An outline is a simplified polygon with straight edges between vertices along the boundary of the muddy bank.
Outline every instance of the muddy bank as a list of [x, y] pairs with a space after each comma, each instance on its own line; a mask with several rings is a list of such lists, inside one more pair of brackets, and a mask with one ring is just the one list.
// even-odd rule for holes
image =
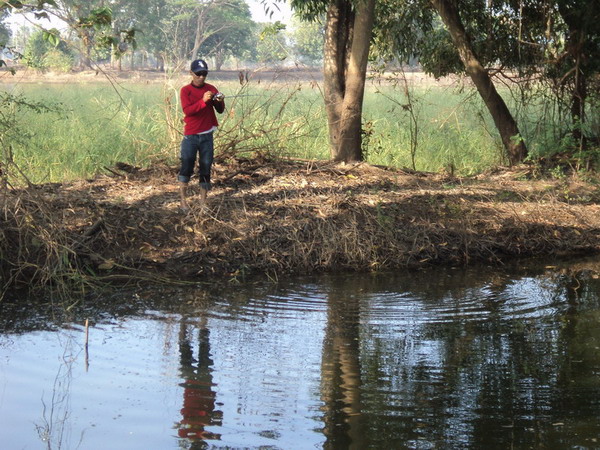
[[[274, 278], [282, 274], [348, 270], [365, 271], [402, 268], [433, 264], [496, 263], [510, 257], [587, 254], [600, 251], [600, 190], [597, 184], [570, 178], [559, 180], [530, 180], [531, 169], [526, 166], [477, 177], [461, 179], [439, 175], [378, 168], [366, 164], [342, 165], [325, 162], [232, 159], [217, 161], [207, 211], [194, 205], [188, 215], [178, 209], [178, 187], [175, 180], [176, 168], [161, 164], [145, 170], [119, 164], [92, 180], [34, 186], [3, 197], [18, 214], [12, 218], [5, 214], [3, 226], [4, 277], [16, 282], [40, 278], [41, 266], [65, 259], [89, 276], [119, 279], [131, 277], [197, 280], [228, 279], [263, 273]], [[44, 238], [23, 230], [29, 223], [54, 230], [63, 239], [52, 248], [39, 242]], [[43, 253], [58, 246], [55, 256]]]

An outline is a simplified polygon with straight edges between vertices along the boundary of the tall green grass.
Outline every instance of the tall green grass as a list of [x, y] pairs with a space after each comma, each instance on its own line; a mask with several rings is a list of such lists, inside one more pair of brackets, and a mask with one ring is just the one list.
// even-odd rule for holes
[[[15, 161], [32, 182], [51, 182], [90, 177], [119, 161], [138, 166], [147, 166], [160, 159], [177, 164], [182, 125], [178, 96], [179, 83], [165, 84], [130, 84], [113, 87], [109, 83], [93, 84], [25, 84], [0, 87], [4, 89], [50, 105], [58, 105], [59, 112], [36, 113], [31, 111], [20, 111], [19, 120], [26, 125], [27, 133], [12, 144]], [[458, 174], [472, 174], [503, 162], [501, 143], [488, 113], [477, 96], [447, 87], [413, 87], [408, 99], [403, 89], [370, 84], [365, 93], [363, 121], [364, 135], [363, 150], [368, 163], [413, 168], [426, 171], [450, 170]], [[226, 95], [227, 112], [219, 118], [221, 126], [216, 138], [217, 152], [236, 154], [259, 152], [304, 158], [328, 159], [329, 155], [327, 121], [320, 86], [313, 82], [259, 84], [252, 82], [242, 87], [238, 82], [211, 80]], [[551, 145], [535, 137], [548, 135], [540, 132], [539, 125], [521, 127], [533, 131], [526, 138], [530, 147]]]
[[54, 181], [89, 177], [117, 161], [122, 161], [137, 165], [146, 165], [160, 152], [164, 143], [165, 130], [158, 114], [160, 103], [160, 92], [145, 86], [138, 87], [134, 90], [122, 90], [118, 92], [106, 84], [94, 85], [21, 85], [11, 90], [52, 107], [56, 112], [38, 113], [27, 110], [20, 113], [19, 121], [25, 125], [26, 135], [13, 144], [14, 159], [17, 164], [33, 182]]

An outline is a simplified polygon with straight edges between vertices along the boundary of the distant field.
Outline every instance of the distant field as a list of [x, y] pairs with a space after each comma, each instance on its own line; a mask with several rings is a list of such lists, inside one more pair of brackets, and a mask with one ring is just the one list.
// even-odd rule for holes
[[[182, 126], [177, 90], [190, 79], [184, 75], [169, 80], [162, 75], [144, 79], [140, 73], [107, 81], [102, 75], [84, 74], [77, 84], [60, 77], [52, 77], [55, 83], [21, 76], [2, 77], [0, 88], [57, 107], [59, 112], [47, 113], [19, 112], [20, 120], [27, 125], [27, 133], [20, 142], [14, 142], [15, 160], [34, 182], [57, 181], [91, 176], [119, 161], [145, 167], [160, 158], [176, 164]], [[364, 153], [369, 163], [412, 168], [413, 164], [417, 170], [431, 171], [450, 170], [460, 174], [472, 174], [502, 162], [500, 143], [487, 112], [477, 97], [454, 88], [446, 82], [439, 85], [409, 73], [410, 103], [401, 86], [395, 88], [392, 83], [369, 83], [365, 96], [363, 124], [364, 134]], [[226, 96], [227, 111], [220, 118], [221, 126], [216, 138], [217, 152], [249, 154], [255, 151], [302, 158], [328, 159], [327, 125], [322, 96], [322, 84], [317, 71], [312, 79], [308, 73], [293, 72], [277, 76], [277, 72], [251, 76], [248, 84], [241, 85], [235, 72], [211, 73], [208, 81], [214, 83]]]

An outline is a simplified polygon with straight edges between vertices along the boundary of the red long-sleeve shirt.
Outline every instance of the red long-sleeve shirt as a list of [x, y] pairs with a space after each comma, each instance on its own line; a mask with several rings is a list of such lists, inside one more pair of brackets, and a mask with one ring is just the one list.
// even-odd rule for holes
[[225, 106], [223, 101], [219, 102], [210, 100], [207, 104], [203, 100], [204, 93], [210, 90], [214, 94], [219, 93], [215, 86], [206, 83], [200, 87], [193, 85], [191, 83], [181, 88], [180, 95], [181, 104], [184, 114], [184, 135], [191, 135], [205, 132], [219, 125], [216, 116], [215, 111], [222, 113]]

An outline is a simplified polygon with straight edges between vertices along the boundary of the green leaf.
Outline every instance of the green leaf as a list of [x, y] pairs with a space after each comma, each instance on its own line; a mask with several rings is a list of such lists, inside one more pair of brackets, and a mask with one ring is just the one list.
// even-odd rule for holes
[[55, 47], [59, 46], [60, 40], [61, 40], [57, 30], [55, 29], [51, 29], [53, 30], [43, 30], [43, 39]]

